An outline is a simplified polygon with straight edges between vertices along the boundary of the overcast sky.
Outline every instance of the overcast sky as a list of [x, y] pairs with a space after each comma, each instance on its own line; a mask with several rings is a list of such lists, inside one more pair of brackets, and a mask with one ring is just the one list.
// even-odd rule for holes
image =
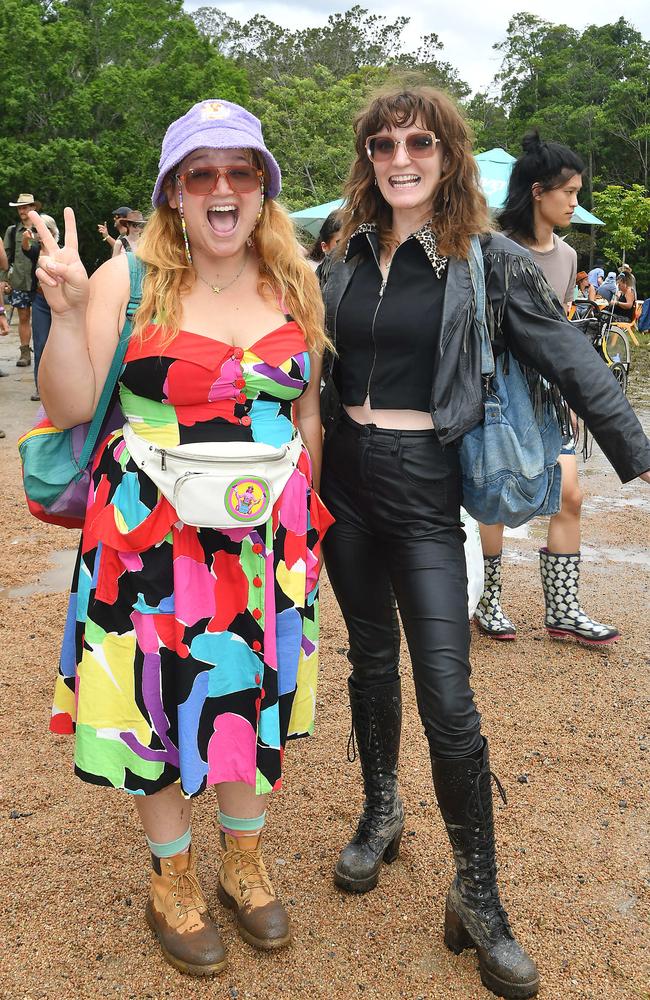
[[[487, 88], [499, 67], [499, 53], [493, 52], [492, 45], [504, 38], [508, 20], [515, 13], [527, 11], [554, 23], [566, 23], [579, 30], [590, 23], [604, 24], [614, 22], [622, 15], [646, 37], [650, 37], [650, 3], [646, 0], [630, 0], [621, 6], [602, 0], [592, 0], [585, 4], [548, 0], [541, 4], [526, 4], [516, 0], [466, 0], [457, 9], [459, 16], [452, 19], [449, 12], [455, 8], [447, 2], [425, 2], [417, 13], [410, 6], [385, 0], [357, 0], [360, 6], [393, 20], [400, 15], [409, 15], [412, 21], [402, 36], [408, 48], [416, 48], [419, 37], [430, 32], [436, 32], [444, 46], [441, 56], [457, 69], [460, 76], [475, 90]], [[246, 0], [224, 0], [211, 4], [203, 0], [185, 0], [185, 8], [190, 11], [202, 6], [213, 6], [244, 23], [257, 12], [280, 24], [294, 29], [326, 23], [329, 14], [348, 10], [355, 1], [319, 0], [287, 0], [283, 2], [250, 2]]]

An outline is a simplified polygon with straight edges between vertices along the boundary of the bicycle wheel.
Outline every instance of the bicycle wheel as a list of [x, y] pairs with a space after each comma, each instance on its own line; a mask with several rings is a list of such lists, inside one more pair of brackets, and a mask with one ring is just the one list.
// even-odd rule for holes
[[620, 384], [623, 393], [626, 394], [628, 381], [628, 371], [626, 366], [620, 362], [615, 362], [609, 367], [612, 373]]
[[627, 333], [617, 326], [612, 326], [605, 336], [604, 350], [608, 364], [612, 365], [618, 363], [629, 366], [631, 356], [629, 340]]

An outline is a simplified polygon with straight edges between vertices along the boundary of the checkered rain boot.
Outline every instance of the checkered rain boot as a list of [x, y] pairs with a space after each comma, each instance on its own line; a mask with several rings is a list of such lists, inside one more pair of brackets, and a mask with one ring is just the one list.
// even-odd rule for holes
[[541, 548], [540, 553], [540, 570], [546, 606], [545, 626], [550, 636], [557, 639], [573, 638], [586, 645], [604, 645], [614, 641], [621, 635], [616, 628], [602, 624], [590, 618], [582, 609], [579, 602], [580, 553], [568, 554], [558, 554], [550, 552], [547, 548]]
[[493, 556], [484, 556], [484, 590], [476, 610], [474, 617], [481, 631], [496, 639], [511, 640], [515, 638], [516, 628], [503, 611], [501, 607], [501, 553]]

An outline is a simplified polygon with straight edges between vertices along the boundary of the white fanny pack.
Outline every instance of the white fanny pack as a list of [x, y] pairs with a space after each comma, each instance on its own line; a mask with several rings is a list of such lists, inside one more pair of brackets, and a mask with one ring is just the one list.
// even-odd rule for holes
[[123, 429], [125, 443], [134, 461], [154, 483], [175, 509], [180, 521], [188, 525], [222, 530], [257, 526], [268, 519], [275, 503], [296, 466], [303, 446], [299, 432], [291, 442], [279, 448], [253, 442], [201, 442], [168, 449], [158, 447], [136, 434], [127, 421]]

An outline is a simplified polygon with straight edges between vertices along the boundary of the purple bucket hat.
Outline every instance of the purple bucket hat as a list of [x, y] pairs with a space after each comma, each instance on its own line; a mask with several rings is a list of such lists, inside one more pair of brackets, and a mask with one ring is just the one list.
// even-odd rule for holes
[[242, 107], [229, 101], [211, 100], [197, 103], [183, 116], [170, 125], [163, 140], [158, 175], [152, 196], [153, 208], [165, 203], [166, 197], [162, 185], [169, 172], [189, 154], [200, 148], [227, 149], [242, 148], [253, 149], [261, 153], [265, 163], [269, 181], [266, 196], [274, 199], [281, 191], [281, 174], [278, 164], [265, 145], [259, 119]]

